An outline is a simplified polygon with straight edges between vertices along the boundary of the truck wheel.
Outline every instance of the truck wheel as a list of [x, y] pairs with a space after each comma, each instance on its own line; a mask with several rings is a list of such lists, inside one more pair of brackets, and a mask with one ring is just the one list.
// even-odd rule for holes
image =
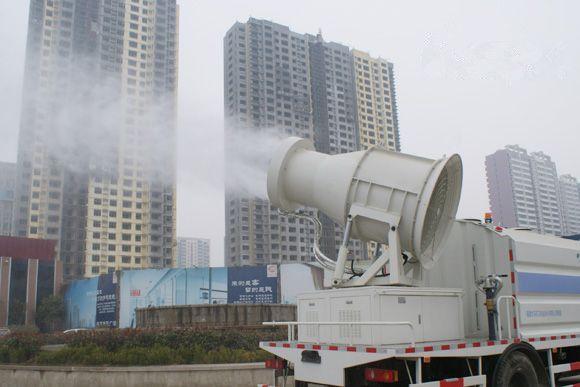
[[497, 364], [493, 377], [493, 382], [492, 386], [497, 387], [536, 387], [540, 386], [537, 373], [533, 364], [529, 357], [523, 353], [518, 351], [514, 351], [504, 354], [507, 356], [501, 356]]

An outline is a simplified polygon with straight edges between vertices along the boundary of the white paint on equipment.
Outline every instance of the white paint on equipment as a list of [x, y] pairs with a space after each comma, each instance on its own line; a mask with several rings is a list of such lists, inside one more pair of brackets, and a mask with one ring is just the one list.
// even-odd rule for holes
[[[322, 255], [315, 243], [314, 254], [324, 267], [333, 269], [332, 284], [334, 289], [305, 293], [298, 296], [298, 322], [265, 323], [273, 325], [288, 325], [288, 342], [260, 343], [260, 347], [294, 364], [296, 380], [343, 386], [347, 368], [393, 358], [405, 361], [407, 372], [415, 386], [460, 385], [486, 385], [482, 359], [487, 356], [501, 355], [508, 347], [525, 342], [538, 352], [547, 351], [550, 359], [548, 370], [553, 386], [554, 374], [580, 368], [579, 364], [553, 365], [550, 350], [559, 348], [577, 347], [580, 343], [580, 243], [521, 229], [505, 229], [470, 220], [454, 220], [459, 201], [462, 178], [461, 160], [458, 155], [434, 160], [373, 148], [365, 151], [331, 155], [315, 152], [311, 141], [289, 137], [274, 154], [268, 174], [268, 194], [272, 204], [289, 213], [303, 207], [315, 207], [345, 227], [344, 241], [335, 262]], [[423, 383], [422, 360], [431, 357], [455, 358], [465, 364], [468, 358], [477, 361], [477, 368], [468, 363], [471, 376]], [[370, 264], [355, 266], [351, 270], [352, 278], [345, 278], [348, 239], [352, 237], [388, 245], [388, 249]], [[499, 327], [498, 340], [490, 340], [485, 296], [477, 290], [475, 281], [483, 277], [491, 277], [504, 284], [494, 300], [501, 300], [498, 315], [490, 317]], [[415, 376], [409, 371], [408, 362], [414, 362]]]
[[365, 214], [354, 220], [352, 228], [352, 237], [382, 243], [389, 243], [387, 222], [378, 219], [397, 218], [402, 249], [411, 253], [426, 267], [432, 267], [439, 256], [439, 250], [454, 220], [459, 202], [462, 179], [462, 163], [458, 155], [435, 160], [374, 148], [364, 151], [332, 155], [316, 152], [311, 141], [294, 137], [287, 138], [273, 156], [268, 173], [268, 196], [273, 206], [289, 211], [304, 207], [314, 207], [322, 211], [337, 223], [345, 225], [348, 216], [353, 207], [364, 210]]

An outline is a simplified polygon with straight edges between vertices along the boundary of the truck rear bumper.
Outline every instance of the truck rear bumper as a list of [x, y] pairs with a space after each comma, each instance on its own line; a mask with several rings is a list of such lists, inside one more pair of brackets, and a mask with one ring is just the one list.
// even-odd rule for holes
[[295, 379], [315, 383], [343, 386], [345, 382], [344, 377], [344, 369], [354, 366], [389, 358], [394, 356], [396, 352], [388, 353], [357, 352], [344, 348], [340, 352], [337, 346], [321, 346], [314, 344], [309, 344], [282, 342], [273, 343], [260, 343], [260, 347], [265, 350], [294, 364], [294, 369]]

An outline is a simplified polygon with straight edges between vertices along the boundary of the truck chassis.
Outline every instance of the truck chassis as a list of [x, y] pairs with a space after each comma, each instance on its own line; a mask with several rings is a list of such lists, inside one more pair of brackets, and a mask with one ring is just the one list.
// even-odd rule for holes
[[[522, 354], [533, 364], [538, 386], [546, 386], [555, 387], [558, 376], [580, 371], [580, 337], [575, 334], [570, 335], [504, 339], [493, 341], [469, 340], [423, 343], [416, 346], [400, 345], [378, 346], [355, 345], [315, 344], [296, 341], [260, 342], [261, 348], [287, 361], [283, 365], [288, 368], [288, 363], [295, 364], [294, 371], [297, 386], [312, 383], [345, 386], [377, 386], [386, 383], [395, 386], [430, 387], [434, 386], [449, 387], [472, 386], [528, 386], [529, 379], [513, 378], [511, 383], [507, 385], [498, 380], [497, 370], [510, 366], [510, 359], [515, 353]], [[384, 377], [382, 384], [378, 381], [379, 377]], [[379, 376], [368, 375], [376, 371]], [[580, 386], [580, 384], [573, 384], [569, 386]]]

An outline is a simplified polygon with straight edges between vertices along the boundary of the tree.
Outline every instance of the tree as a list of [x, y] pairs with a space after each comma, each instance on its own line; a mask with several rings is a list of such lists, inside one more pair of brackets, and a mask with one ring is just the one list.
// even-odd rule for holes
[[49, 332], [62, 328], [64, 321], [65, 311], [64, 302], [62, 298], [58, 296], [51, 295], [42, 299], [37, 309], [36, 318], [36, 322], [40, 330], [44, 332]]

